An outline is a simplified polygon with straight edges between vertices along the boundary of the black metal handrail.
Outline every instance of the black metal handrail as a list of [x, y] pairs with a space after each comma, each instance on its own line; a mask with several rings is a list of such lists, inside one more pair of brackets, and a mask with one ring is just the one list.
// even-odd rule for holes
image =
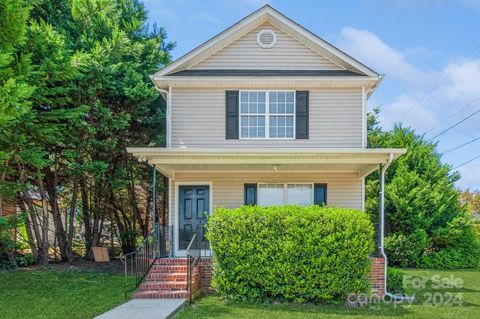
[[197, 229], [193, 236], [186, 250], [187, 262], [187, 279], [189, 295], [189, 302], [192, 303], [193, 295], [193, 288], [192, 290], [193, 282], [193, 273], [200, 260], [202, 253], [202, 246], [201, 242], [203, 238], [203, 228], [197, 228]]
[[156, 224], [151, 231], [135, 251], [125, 254], [121, 258], [124, 264], [125, 278], [125, 296], [130, 292], [136, 289], [144, 279], [155, 262], [159, 258], [168, 257], [169, 246], [167, 243], [166, 235], [168, 231], [169, 237], [171, 237], [171, 227], [163, 226]]

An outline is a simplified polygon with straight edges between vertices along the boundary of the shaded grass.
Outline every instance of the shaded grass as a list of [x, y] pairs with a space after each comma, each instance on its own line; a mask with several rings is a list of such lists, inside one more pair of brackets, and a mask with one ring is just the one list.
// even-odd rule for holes
[[92, 318], [124, 302], [124, 279], [122, 275], [101, 272], [70, 270], [61, 271], [36, 269], [37, 270], [24, 270], [0, 272], [0, 318]]
[[[403, 271], [412, 278], [425, 279], [425, 287], [407, 287], [408, 295], [415, 295], [416, 299], [411, 306], [406, 305], [382, 304], [375, 304], [356, 309], [343, 306], [326, 305], [322, 306], [312, 305], [269, 304], [233, 303], [226, 302], [218, 296], [212, 295], [204, 297], [197, 302], [181, 311], [175, 318], [179, 319], [188, 318], [237, 318], [241, 319], [264, 318], [284, 319], [289, 318], [379, 318], [398, 318], [409, 319], [432, 318], [436, 319], [449, 318], [480, 318], [480, 270], [450, 270], [446, 271], [430, 270], [419, 270], [407, 269]], [[436, 306], [428, 302], [428, 296], [436, 293], [444, 297], [450, 293], [455, 295], [459, 293], [462, 299], [462, 305], [448, 305]], [[462, 287], [439, 289], [430, 280], [434, 274], [439, 276], [436, 278], [460, 278], [463, 282]]]

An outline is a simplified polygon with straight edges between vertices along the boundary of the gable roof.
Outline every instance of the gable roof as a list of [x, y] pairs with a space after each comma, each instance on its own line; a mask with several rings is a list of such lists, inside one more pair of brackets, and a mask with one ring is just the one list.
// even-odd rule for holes
[[249, 15], [217, 35], [181, 57], [153, 75], [152, 80], [160, 79], [165, 76], [179, 75], [180, 72], [184, 72], [193, 66], [201, 62], [242, 37], [259, 26], [267, 22], [280, 29], [303, 44], [356, 76], [366, 76], [380, 78], [379, 74], [319, 37], [279, 12], [268, 5], [266, 5]]

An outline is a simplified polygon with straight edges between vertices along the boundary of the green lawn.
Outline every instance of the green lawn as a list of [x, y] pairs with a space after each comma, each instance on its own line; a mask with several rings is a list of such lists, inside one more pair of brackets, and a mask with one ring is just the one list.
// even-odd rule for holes
[[[276, 305], [243, 304], [227, 303], [217, 296], [206, 296], [190, 307], [185, 308], [175, 317], [176, 319], [189, 318], [237, 318], [241, 319], [264, 318], [284, 319], [289, 318], [390, 318], [414, 319], [427, 318], [439, 319], [443, 318], [474, 319], [480, 318], [480, 270], [460, 270], [448, 271], [426, 270], [405, 270], [406, 274], [419, 278], [426, 278], [430, 279], [432, 275], [437, 275], [442, 278], [454, 277], [463, 280], [463, 287], [438, 289], [429, 281], [425, 289], [410, 289], [409, 293], [415, 294], [417, 299], [411, 306], [399, 305], [388, 305], [378, 304], [357, 309], [348, 308], [344, 306], [317, 306], [309, 305], [303, 306], [282, 304]], [[440, 304], [443, 298], [444, 304], [450, 295], [455, 296], [458, 292], [462, 295], [463, 305], [452, 305], [434, 306], [429, 300], [429, 296], [436, 297], [435, 303]]]
[[83, 272], [76, 270], [20, 270], [8, 272], [0, 272], [0, 318], [92, 318], [124, 302], [124, 279], [122, 275], [91, 271]]

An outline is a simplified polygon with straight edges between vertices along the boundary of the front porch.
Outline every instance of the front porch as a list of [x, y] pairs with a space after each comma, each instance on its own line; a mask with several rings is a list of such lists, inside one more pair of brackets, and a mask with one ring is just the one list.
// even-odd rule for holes
[[[168, 210], [168, 232], [164, 234], [168, 239], [168, 257], [157, 260], [141, 285], [136, 298], [150, 298], [186, 296], [188, 291], [208, 291], [211, 275], [211, 253], [204, 235], [205, 213], [213, 214], [215, 207], [235, 208], [245, 204], [271, 205], [298, 204], [317, 204], [316, 185], [322, 185], [321, 200], [325, 205], [364, 210], [364, 178], [377, 169], [382, 171], [395, 159], [406, 152], [402, 149], [207, 149], [129, 148], [128, 151], [142, 161], [146, 161], [168, 178], [169, 205]], [[373, 258], [371, 277], [373, 292], [383, 294], [385, 290], [385, 259], [381, 256]], [[183, 263], [187, 264], [187, 249], [195, 233], [199, 236], [201, 256], [197, 256], [198, 263], [191, 280], [184, 280], [188, 273], [187, 268], [183, 269]], [[253, 194], [248, 192], [247, 186], [256, 185]], [[186, 286], [189, 281], [195, 285], [195, 290]], [[379, 236], [379, 245], [382, 245], [382, 232]], [[178, 277], [182, 282], [169, 281]]]
[[[364, 210], [364, 180], [366, 176], [405, 153], [404, 149], [274, 149], [268, 148], [220, 149], [127, 148], [128, 152], [152, 165], [169, 179], [169, 195], [168, 224], [173, 231], [171, 241], [171, 256], [184, 257], [186, 248], [195, 229], [203, 227], [204, 221], [204, 212], [213, 213], [215, 207], [235, 208], [247, 203], [245, 185], [273, 185], [277, 187], [292, 185], [302, 185], [303, 193], [281, 194], [274, 193], [273, 189], [260, 190], [255, 196], [259, 203], [284, 204], [314, 204], [314, 185], [320, 184], [325, 185], [325, 205]], [[303, 196], [303, 201], [295, 201], [295, 197]]]

